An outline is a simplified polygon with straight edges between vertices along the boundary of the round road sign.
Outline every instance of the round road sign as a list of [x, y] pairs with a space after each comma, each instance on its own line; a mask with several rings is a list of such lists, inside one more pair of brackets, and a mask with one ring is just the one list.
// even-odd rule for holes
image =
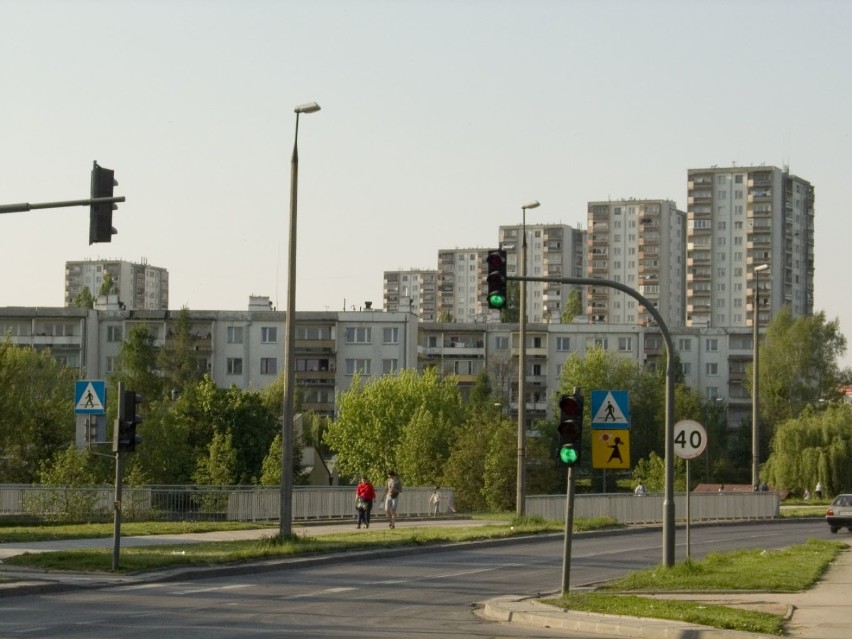
[[706, 449], [707, 439], [705, 428], [699, 423], [693, 420], [680, 420], [674, 426], [674, 451], [677, 456], [684, 459], [692, 459], [698, 457]]

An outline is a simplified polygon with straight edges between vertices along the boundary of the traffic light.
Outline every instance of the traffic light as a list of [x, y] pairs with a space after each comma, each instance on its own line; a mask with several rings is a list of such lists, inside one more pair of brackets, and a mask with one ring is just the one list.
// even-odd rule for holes
[[[112, 214], [117, 205], [111, 202], [106, 203], [90, 204], [90, 221], [89, 244], [111, 242], [111, 236], [117, 232], [112, 225]], [[100, 166], [94, 161], [91, 177], [91, 198], [106, 198], [113, 197], [114, 187], [118, 184], [114, 178], [114, 171]]]
[[569, 466], [579, 465], [581, 458], [582, 426], [583, 422], [583, 399], [581, 394], [575, 391], [573, 395], [562, 395], [559, 400], [560, 418], [558, 428], [559, 444], [558, 455], [561, 462]]
[[136, 434], [137, 425], [143, 422], [142, 417], [137, 414], [138, 407], [143, 401], [143, 397], [132, 390], [124, 390], [122, 410], [117, 421], [117, 427], [114, 439], [113, 452], [134, 452], [137, 443], [142, 443], [142, 437]]
[[507, 253], [503, 250], [495, 250], [487, 255], [487, 266], [488, 270], [487, 281], [488, 287], [487, 300], [489, 308], [501, 310], [507, 307]]

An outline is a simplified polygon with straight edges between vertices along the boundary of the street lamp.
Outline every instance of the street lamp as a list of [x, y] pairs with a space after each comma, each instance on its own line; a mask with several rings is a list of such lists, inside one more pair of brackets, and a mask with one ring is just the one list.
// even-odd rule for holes
[[294, 144], [291, 162], [291, 179], [287, 302], [286, 315], [286, 335], [284, 353], [284, 396], [282, 430], [282, 467], [280, 509], [280, 524], [279, 535], [282, 539], [291, 536], [294, 459], [294, 429], [295, 363], [295, 321], [297, 221], [298, 163], [298, 138], [299, 116], [303, 113], [313, 113], [320, 110], [320, 106], [315, 102], [295, 106], [296, 118]]
[[[527, 315], [526, 293], [527, 281], [521, 280], [520, 295], [519, 340], [520, 340], [518, 374], [518, 432], [517, 455], [516, 508], [516, 514], [522, 517], [525, 513], [525, 446], [526, 414], [526, 372], [525, 368], [526, 360], [526, 329]], [[527, 248], [526, 225], [526, 211], [541, 206], [537, 199], [522, 205], [522, 228], [521, 249], [519, 257], [521, 277], [526, 278], [527, 274]]]
[[755, 279], [754, 310], [753, 315], [753, 365], [752, 404], [752, 484], [754, 490], [758, 490], [760, 485], [759, 476], [760, 453], [759, 449], [760, 443], [759, 414], [759, 351], [758, 347], [759, 333], [759, 274], [769, 268], [769, 264], [763, 264], [753, 268]]

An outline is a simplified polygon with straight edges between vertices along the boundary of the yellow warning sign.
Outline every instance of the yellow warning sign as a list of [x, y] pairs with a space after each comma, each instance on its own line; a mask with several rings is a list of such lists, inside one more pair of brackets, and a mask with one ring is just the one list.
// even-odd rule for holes
[[598, 469], [630, 469], [630, 449], [629, 445], [630, 431], [625, 429], [604, 430], [594, 428], [591, 432], [592, 438], [592, 467]]

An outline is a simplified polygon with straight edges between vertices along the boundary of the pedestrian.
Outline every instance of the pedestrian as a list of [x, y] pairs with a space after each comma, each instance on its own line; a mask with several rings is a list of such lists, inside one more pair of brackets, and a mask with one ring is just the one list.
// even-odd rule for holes
[[646, 489], [643, 483], [640, 481], [638, 485], [636, 487], [634, 491], [635, 496], [645, 496], [646, 494]]
[[387, 479], [383, 496], [383, 500], [386, 512], [389, 522], [389, 528], [394, 529], [396, 522], [399, 495], [402, 490], [402, 484], [395, 471], [390, 470], [387, 475]]
[[368, 529], [370, 523], [372, 507], [376, 496], [375, 489], [366, 476], [362, 476], [360, 482], [356, 488], [356, 507], [358, 515], [358, 519], [357, 528], [360, 529], [362, 522]]
[[440, 511], [440, 502], [441, 500], [440, 487], [436, 485], [434, 490], [429, 499], [429, 503], [431, 504], [432, 508], [432, 512], [433, 516], [437, 516]]
[[811, 493], [809, 489], [806, 486], [803, 492], [803, 499], [808, 502], [811, 498]]
[[815, 488], [815, 492], [817, 499], [822, 499], [823, 497], [823, 492], [824, 488], [822, 482], [818, 481]]

